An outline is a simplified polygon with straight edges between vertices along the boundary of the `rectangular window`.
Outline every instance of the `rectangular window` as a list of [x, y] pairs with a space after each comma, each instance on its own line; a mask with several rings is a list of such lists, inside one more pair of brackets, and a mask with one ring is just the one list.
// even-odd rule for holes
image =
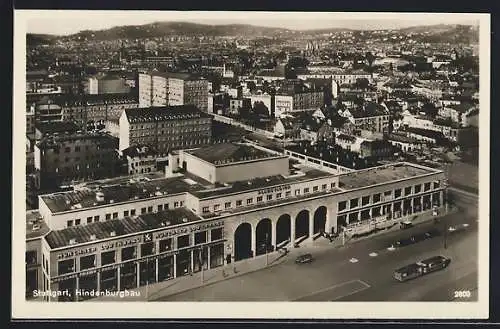
[[174, 202], [174, 208], [178, 208], [179, 206], [179, 202]]
[[68, 220], [67, 223], [67, 227], [72, 227], [73, 225], [73, 220]]
[[147, 208], [147, 212], [149, 213], [153, 212], [153, 208], [154, 207], [150, 206]]
[[106, 220], [110, 220], [111, 218], [111, 213], [110, 215], [109, 213], [105, 215]]
[[211, 241], [221, 240], [223, 237], [223, 229], [221, 228], [211, 229]]
[[124, 217], [128, 217], [129, 215], [129, 211], [127, 210], [125, 211], [124, 212]]
[[362, 199], [362, 206], [368, 205], [370, 201], [370, 196], [363, 196]]
[[75, 270], [75, 259], [68, 259], [70, 260], [66, 260], [60, 261], [58, 263], [58, 275], [61, 275], [74, 272]]
[[202, 208], [202, 213], [208, 213], [209, 212], [209, 208], [210, 207], [206, 206]]
[[434, 181], [433, 186], [434, 184], [434, 189], [438, 189], [440, 186], [440, 181]]
[[267, 202], [268, 201], [272, 200], [273, 196], [271, 195], [267, 195], [266, 200], [267, 198]]
[[253, 198], [250, 198], [246, 200], [246, 204], [249, 205], [253, 203]]
[[135, 216], [136, 214], [136, 210], [135, 209], [131, 209], [130, 212], [131, 216]]
[[146, 208], [144, 207], [142, 208], [141, 209], [141, 214], [145, 214], [146, 212]]
[[169, 208], [169, 204], [167, 203], [168, 204], [164, 204], [164, 210], [168, 210]]
[[414, 193], [416, 194], [421, 192], [421, 184], [417, 184], [419, 185], [415, 185], [414, 188]]
[[319, 190], [318, 186], [313, 186], [313, 192], [317, 192]]
[[99, 222], [100, 217], [101, 216], [98, 215], [94, 216], [94, 222]]
[[87, 217], [87, 224], [92, 223], [92, 219], [94, 219], [90, 216], [91, 217]]
[[27, 251], [25, 254], [25, 259], [26, 265], [33, 265], [37, 264], [37, 252], [35, 251]]
[[160, 240], [159, 245], [160, 253], [163, 252], [168, 251], [172, 249], [172, 239], [169, 238], [169, 239]]
[[122, 249], [121, 252], [121, 260], [124, 261], [135, 259], [137, 255], [136, 252], [136, 247], [134, 246], [130, 246], [132, 247], [127, 247]]
[[358, 207], [359, 203], [359, 199], [355, 198], [357, 199], [351, 199], [350, 202], [350, 209], [352, 209]]
[[296, 189], [295, 192], [295, 196], [299, 196], [300, 194], [300, 189]]
[[277, 200], [278, 199], [282, 198], [282, 193], [277, 193], [276, 196]]
[[412, 187], [406, 187], [404, 191], [405, 191], [405, 196], [407, 196], [411, 194], [412, 192]]
[[381, 194], [379, 193], [375, 194], [373, 196], [373, 203], [377, 203], [381, 201]]
[[151, 255], [155, 253], [155, 243], [153, 242], [149, 242], [141, 244], [141, 257], [147, 256]]
[[158, 212], [164, 211], [163, 210], [163, 205], [159, 205], [157, 206]]
[[214, 211], [220, 211], [220, 204], [216, 204], [215, 206], [214, 204]]
[[397, 189], [394, 191], [394, 195], [396, 199], [397, 198], [401, 197], [402, 191], [401, 189]]
[[204, 232], [199, 232], [195, 233], [194, 239], [195, 241], [195, 245], [202, 244], [207, 242], [207, 231], [202, 231]]
[[178, 249], [183, 248], [189, 247], [190, 245], [190, 239], [189, 235], [182, 235], [184, 236], [179, 236], [177, 239], [177, 247]]
[[310, 189], [309, 188], [304, 188], [304, 194], [310, 193], [309, 192]]
[[116, 251], [111, 251], [107, 252], [102, 252], [101, 255], [101, 264], [102, 266], [112, 264], [116, 262]]
[[331, 189], [334, 189], [336, 187], [336, 183], [334, 182], [332, 183], [331, 184]]
[[338, 203], [338, 211], [342, 211], [346, 209], [347, 205], [347, 201], [342, 201]]
[[118, 212], [114, 212], [113, 215], [113, 219], [119, 218], [118, 217]]
[[95, 267], [96, 265], [96, 255], [88, 255], [90, 256], [86, 256], [80, 257], [80, 270], [83, 270]]
[[327, 184], [323, 184], [322, 186], [322, 190], [326, 190], [327, 188]]
[[424, 191], [429, 191], [431, 188], [431, 183], [429, 182], [427, 183], [425, 183], [424, 186]]
[[81, 219], [75, 219], [75, 226], [77, 226], [81, 224]]
[[231, 202], [225, 202], [225, 209], [231, 208]]
[[237, 200], [236, 202], [236, 206], [242, 206], [242, 200]]

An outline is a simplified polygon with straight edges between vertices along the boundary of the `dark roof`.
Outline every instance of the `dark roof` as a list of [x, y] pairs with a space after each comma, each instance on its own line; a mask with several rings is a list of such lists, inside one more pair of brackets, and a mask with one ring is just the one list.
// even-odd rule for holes
[[402, 133], [398, 133], [394, 132], [394, 133], [387, 135], [387, 139], [391, 141], [393, 141], [405, 143], [417, 143], [419, 142], [417, 139], [409, 137]]
[[106, 133], [102, 132], [82, 132], [78, 131], [74, 133], [67, 133], [59, 135], [59, 133], [55, 133], [43, 138], [37, 143], [37, 147], [41, 149], [58, 148], [65, 142], [81, 140], [86, 139], [86, 140], [90, 139], [99, 140], [101, 146], [106, 146], [111, 149], [114, 149], [116, 145], [116, 138]]
[[134, 145], [122, 150], [123, 155], [126, 156], [134, 158], [140, 156], [144, 156], [157, 155], [161, 154], [153, 147], [148, 145]]
[[464, 113], [471, 109], [475, 107], [475, 105], [470, 103], [462, 103], [458, 104], [455, 104], [449, 105], [446, 107], [451, 108], [461, 113]]
[[344, 134], [338, 134], [336, 137], [337, 140], [346, 140], [352, 143], [356, 141], [356, 137]]
[[75, 132], [79, 130], [79, 127], [73, 122], [65, 121], [63, 122], [45, 122], [37, 123], [34, 127], [38, 130], [43, 134], [59, 133], [68, 132], [72, 133]]
[[150, 122], [159, 121], [178, 120], [198, 118], [207, 118], [212, 116], [200, 111], [196, 106], [192, 105], [180, 105], [178, 106], [156, 107], [126, 109], [125, 111], [127, 118], [129, 122]]
[[149, 74], [153, 76], [158, 76], [168, 78], [178, 79], [185, 80], [203, 80], [205, 79], [197, 75], [189, 73], [175, 72], [162, 72], [154, 71]]
[[51, 248], [59, 248], [69, 246], [71, 239], [75, 239], [77, 244], [92, 241], [90, 236], [95, 235], [96, 240], [111, 238], [111, 232], [115, 232], [116, 237], [172, 226], [181, 225], [185, 223], [190, 223], [203, 220], [190, 211], [185, 208], [177, 208], [156, 213], [145, 214], [135, 217], [128, 217], [123, 219], [92, 223], [80, 226], [75, 226], [55, 231], [51, 231], [45, 238]]
[[444, 136], [441, 132], [437, 131], [419, 128], [413, 127], [407, 127], [405, 130], [408, 132], [416, 134], [422, 136], [430, 138], [433, 138], [437, 140], [445, 138], [444, 137]]
[[213, 164], [218, 164], [222, 161], [228, 163], [248, 160], [275, 157], [273, 154], [265, 152], [250, 146], [227, 143], [219, 144], [197, 149], [193, 151], [189, 151], [189, 153], [195, 156]]

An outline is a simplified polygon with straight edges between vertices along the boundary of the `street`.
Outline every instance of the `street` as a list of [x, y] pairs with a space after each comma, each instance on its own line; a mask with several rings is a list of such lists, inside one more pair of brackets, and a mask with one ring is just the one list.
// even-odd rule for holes
[[[399, 230], [353, 243], [339, 249], [330, 248], [316, 249], [312, 247], [293, 250], [284, 263], [258, 271], [174, 295], [159, 297], [157, 301], [331, 301], [335, 300], [348, 301], [450, 301], [455, 299], [455, 291], [470, 291], [470, 297], [461, 299], [461, 301], [471, 301], [477, 299], [477, 199], [453, 191], [462, 211], [443, 217], [437, 225], [431, 221], [406, 230]], [[451, 257], [452, 261], [448, 268], [404, 283], [396, 281], [392, 276], [395, 269], [424, 258], [440, 254]], [[465, 230], [447, 233], [445, 250], [444, 234], [418, 243], [393, 250], [387, 250], [394, 241], [435, 228], [442, 230], [452, 225], [468, 223], [469, 225]], [[305, 252], [311, 252], [315, 259], [312, 263], [299, 265], [294, 262], [296, 256]]]

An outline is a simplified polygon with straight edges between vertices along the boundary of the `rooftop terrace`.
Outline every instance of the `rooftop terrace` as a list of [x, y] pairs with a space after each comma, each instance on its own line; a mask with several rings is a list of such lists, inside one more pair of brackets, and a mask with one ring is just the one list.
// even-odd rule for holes
[[[155, 213], [146, 214], [134, 217], [129, 217], [119, 220], [111, 220], [93, 223], [82, 226], [74, 226], [62, 230], [52, 231], [46, 236], [46, 240], [51, 248], [59, 248], [68, 246], [74, 244], [79, 244], [89, 242], [94, 240], [100, 240], [113, 237], [117, 237], [162, 228], [166, 228], [203, 220], [190, 211], [184, 208], [178, 208]], [[73, 238], [75, 242], [72, 243]]]
[[408, 163], [403, 162], [401, 163], [396, 163], [388, 165], [380, 166], [354, 172], [342, 175], [339, 178], [339, 187], [345, 190], [350, 190], [373, 185], [386, 183], [399, 180], [421, 176], [433, 173], [441, 172], [441, 171]]
[[222, 144], [218, 144], [211, 146], [197, 149], [192, 151], [187, 152], [206, 161], [216, 165], [224, 163], [230, 163], [248, 160], [261, 159], [268, 158], [277, 156], [272, 154], [255, 148], [250, 146], [227, 143]]
[[43, 220], [41, 214], [36, 210], [31, 210], [26, 212], [26, 239], [32, 239], [40, 237], [49, 232], [49, 228], [48, 227]]

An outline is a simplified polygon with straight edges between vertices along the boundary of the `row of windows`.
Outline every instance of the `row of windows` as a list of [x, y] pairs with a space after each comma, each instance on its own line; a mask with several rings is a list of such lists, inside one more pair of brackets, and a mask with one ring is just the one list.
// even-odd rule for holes
[[[69, 173], [73, 170], [78, 171], [83, 168], [78, 164], [76, 166], [72, 167], [63, 167], [61, 168], [64, 173]], [[93, 164], [87, 163], [86, 165], [86, 169], [101, 168], [101, 164], [98, 160], [97, 162]], [[57, 167], [53, 170], [57, 173], [59, 173], [59, 167]]]
[[[86, 218], [87, 225], [93, 222], [100, 222], [100, 215], [90, 216]], [[73, 220], [67, 220], [67, 227], [77, 226], [81, 225], [81, 219], [77, 219]], [[118, 211], [117, 212], [109, 213], [105, 214], [105, 220], [117, 219], [119, 215]], [[135, 216], [137, 213], [136, 209], [127, 210], [123, 211], [123, 217]], [[154, 208], [152, 205], [148, 207], [144, 207], [140, 209], [140, 214], [145, 214], [153, 212]], [[166, 203], [161, 205], [157, 205], [156, 209], [158, 212], [169, 209], [169, 205], [170, 204]], [[175, 208], [184, 207], [184, 202], [182, 201], [175, 201], [172, 206]]]
[[[211, 121], [203, 120], [183, 120], [181, 121], [177, 120], [175, 121], [158, 124], [158, 126], [162, 128], [173, 127], [193, 126], [197, 126], [201, 124], [207, 124]], [[132, 125], [130, 126], [130, 130], [148, 129], [154, 129], [156, 126], [156, 124], [150, 124], [146, 125]]]
[[[136, 259], [139, 251], [140, 257], [150, 256], [155, 254], [173, 250], [174, 246], [172, 237], [167, 239], [159, 240], [157, 246], [155, 242], [150, 242], [144, 243], [138, 246], [134, 246], [122, 248], [120, 252], [122, 262]], [[190, 235], [184, 235], [177, 237], [176, 249], [180, 249], [209, 242], [208, 231], [204, 231], [195, 233], [192, 239]], [[64, 260], [58, 262], [58, 275], [76, 272], [76, 258], [72, 259]], [[97, 267], [97, 254], [79, 257], [79, 271]], [[101, 259], [101, 266], [111, 265], [117, 262], [117, 250], [105, 252], [100, 253]], [[210, 241], [217, 241], [223, 239], [223, 228], [217, 228], [210, 231]]]
[[[338, 211], [342, 211], [347, 209], [347, 205], [351, 209], [361, 206], [365, 206], [371, 203], [377, 203], [390, 200], [399, 198], [403, 196], [403, 189], [395, 189], [394, 191], [390, 190], [383, 193], [377, 193], [370, 196], [365, 196], [361, 197], [361, 203], [360, 198], [356, 198], [346, 201], [342, 201], [338, 203]], [[404, 188], [404, 196], [408, 196], [412, 194], [417, 194], [422, 192], [422, 184], [416, 184], [418, 185], [411, 186]], [[431, 190], [431, 188], [436, 189], [440, 187], [440, 181], [434, 181], [433, 183], [429, 182], [423, 184], [423, 191], [426, 192]]]
[[[266, 194], [266, 201], [271, 201], [274, 199], [279, 199], [283, 198], [283, 193], [281, 192], [274, 194]], [[247, 198], [245, 204], [248, 206], [254, 204], [254, 198]], [[224, 209], [226, 210], [232, 208], [232, 202], [224, 202]], [[221, 205], [216, 203], [213, 207], [213, 212], [221, 211]], [[202, 213], [210, 213], [210, 206], [206, 206], [202, 208]], [[256, 202], [260, 203], [264, 201], [264, 196], [256, 196]], [[236, 200], [235, 205], [239, 207], [243, 206], [243, 200]], [[285, 191], [284, 197], [287, 198], [292, 196], [292, 191]], [[296, 196], [301, 196], [301, 189], [295, 189], [294, 194]], [[303, 194], [307, 194], [310, 193], [310, 188], [308, 187], [303, 189]], [[319, 190], [319, 186], [313, 186], [312, 189], [313, 193], [318, 192]], [[321, 187], [322, 191], [325, 191], [327, 188], [327, 184], [323, 184]], [[331, 183], [331, 188], [335, 188], [336, 183]]]

